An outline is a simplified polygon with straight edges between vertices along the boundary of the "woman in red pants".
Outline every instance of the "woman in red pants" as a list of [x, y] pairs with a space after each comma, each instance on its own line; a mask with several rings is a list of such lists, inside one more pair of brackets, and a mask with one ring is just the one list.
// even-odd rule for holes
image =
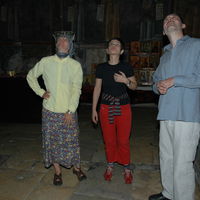
[[112, 177], [112, 173], [114, 164], [116, 162], [124, 166], [124, 177], [125, 183], [129, 184], [132, 183], [133, 176], [130, 167], [130, 144], [129, 140], [131, 129], [132, 116], [130, 102], [127, 92], [127, 88], [134, 90], [137, 86], [137, 84], [133, 72], [133, 67], [126, 63], [120, 62], [120, 57], [124, 51], [123, 43], [120, 38], [114, 38], [109, 41], [106, 50], [109, 58], [108, 61], [97, 66], [96, 75], [96, 81], [93, 94], [92, 116], [92, 120], [94, 123], [98, 123], [97, 104], [102, 91], [101, 99], [100, 112], [100, 116], [99, 114], [104, 139], [107, 162], [107, 167], [104, 176], [105, 180], [110, 181]]

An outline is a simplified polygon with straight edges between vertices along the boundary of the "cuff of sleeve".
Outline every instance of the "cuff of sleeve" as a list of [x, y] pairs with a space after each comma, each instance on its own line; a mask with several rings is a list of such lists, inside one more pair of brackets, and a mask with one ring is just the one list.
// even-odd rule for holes
[[45, 91], [46, 90], [43, 89], [39, 90], [37, 94], [41, 97], [42, 97], [45, 92]]
[[152, 87], [153, 91], [157, 94], [159, 94], [159, 92], [156, 85], [154, 84]]
[[68, 111], [73, 113], [77, 110], [75, 109], [77, 108], [69, 107]]
[[178, 76], [174, 77], [174, 86], [181, 86], [182, 85], [184, 81], [184, 77], [182, 76]]
[[66, 113], [71, 114], [75, 112], [70, 111], [72, 110], [67, 110]]

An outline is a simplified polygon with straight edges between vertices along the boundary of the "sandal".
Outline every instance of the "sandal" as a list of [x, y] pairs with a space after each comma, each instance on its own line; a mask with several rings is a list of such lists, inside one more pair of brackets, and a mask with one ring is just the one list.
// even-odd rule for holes
[[60, 173], [59, 175], [55, 174], [54, 175], [53, 184], [57, 186], [64, 184], [63, 183], [62, 178], [62, 174]]
[[107, 167], [107, 168], [104, 174], [104, 179], [107, 181], [111, 181], [112, 175], [113, 167], [109, 167], [111, 166]]
[[73, 168], [73, 175], [74, 173], [77, 177], [79, 181], [81, 181], [85, 179], [87, 179], [86, 175], [85, 175], [81, 169], [82, 168], [76, 168], [78, 169]]
[[132, 184], [133, 178], [132, 171], [130, 170], [125, 170], [124, 175], [124, 179], [126, 184]]

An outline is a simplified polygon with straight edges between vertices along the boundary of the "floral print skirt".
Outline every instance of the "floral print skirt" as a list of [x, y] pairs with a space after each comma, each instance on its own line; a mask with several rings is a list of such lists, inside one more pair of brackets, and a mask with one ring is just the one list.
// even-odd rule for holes
[[78, 122], [77, 113], [72, 114], [73, 116], [73, 123], [69, 126], [64, 124], [64, 113], [55, 113], [43, 108], [42, 113], [42, 128], [43, 148], [43, 152], [45, 167], [50, 167], [53, 163], [57, 163], [67, 168], [69, 168], [72, 166], [77, 166], [77, 168], [80, 164], [80, 158], [79, 135], [79, 129]]

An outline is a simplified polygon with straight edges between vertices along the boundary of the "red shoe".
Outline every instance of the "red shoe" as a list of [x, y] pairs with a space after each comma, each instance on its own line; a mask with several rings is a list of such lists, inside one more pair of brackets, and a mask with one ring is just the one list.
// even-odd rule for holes
[[124, 179], [126, 184], [132, 184], [133, 178], [132, 171], [130, 170], [125, 170], [124, 175]]
[[111, 181], [112, 175], [112, 173], [113, 167], [107, 167], [107, 168], [104, 174], [104, 179], [107, 181]]

